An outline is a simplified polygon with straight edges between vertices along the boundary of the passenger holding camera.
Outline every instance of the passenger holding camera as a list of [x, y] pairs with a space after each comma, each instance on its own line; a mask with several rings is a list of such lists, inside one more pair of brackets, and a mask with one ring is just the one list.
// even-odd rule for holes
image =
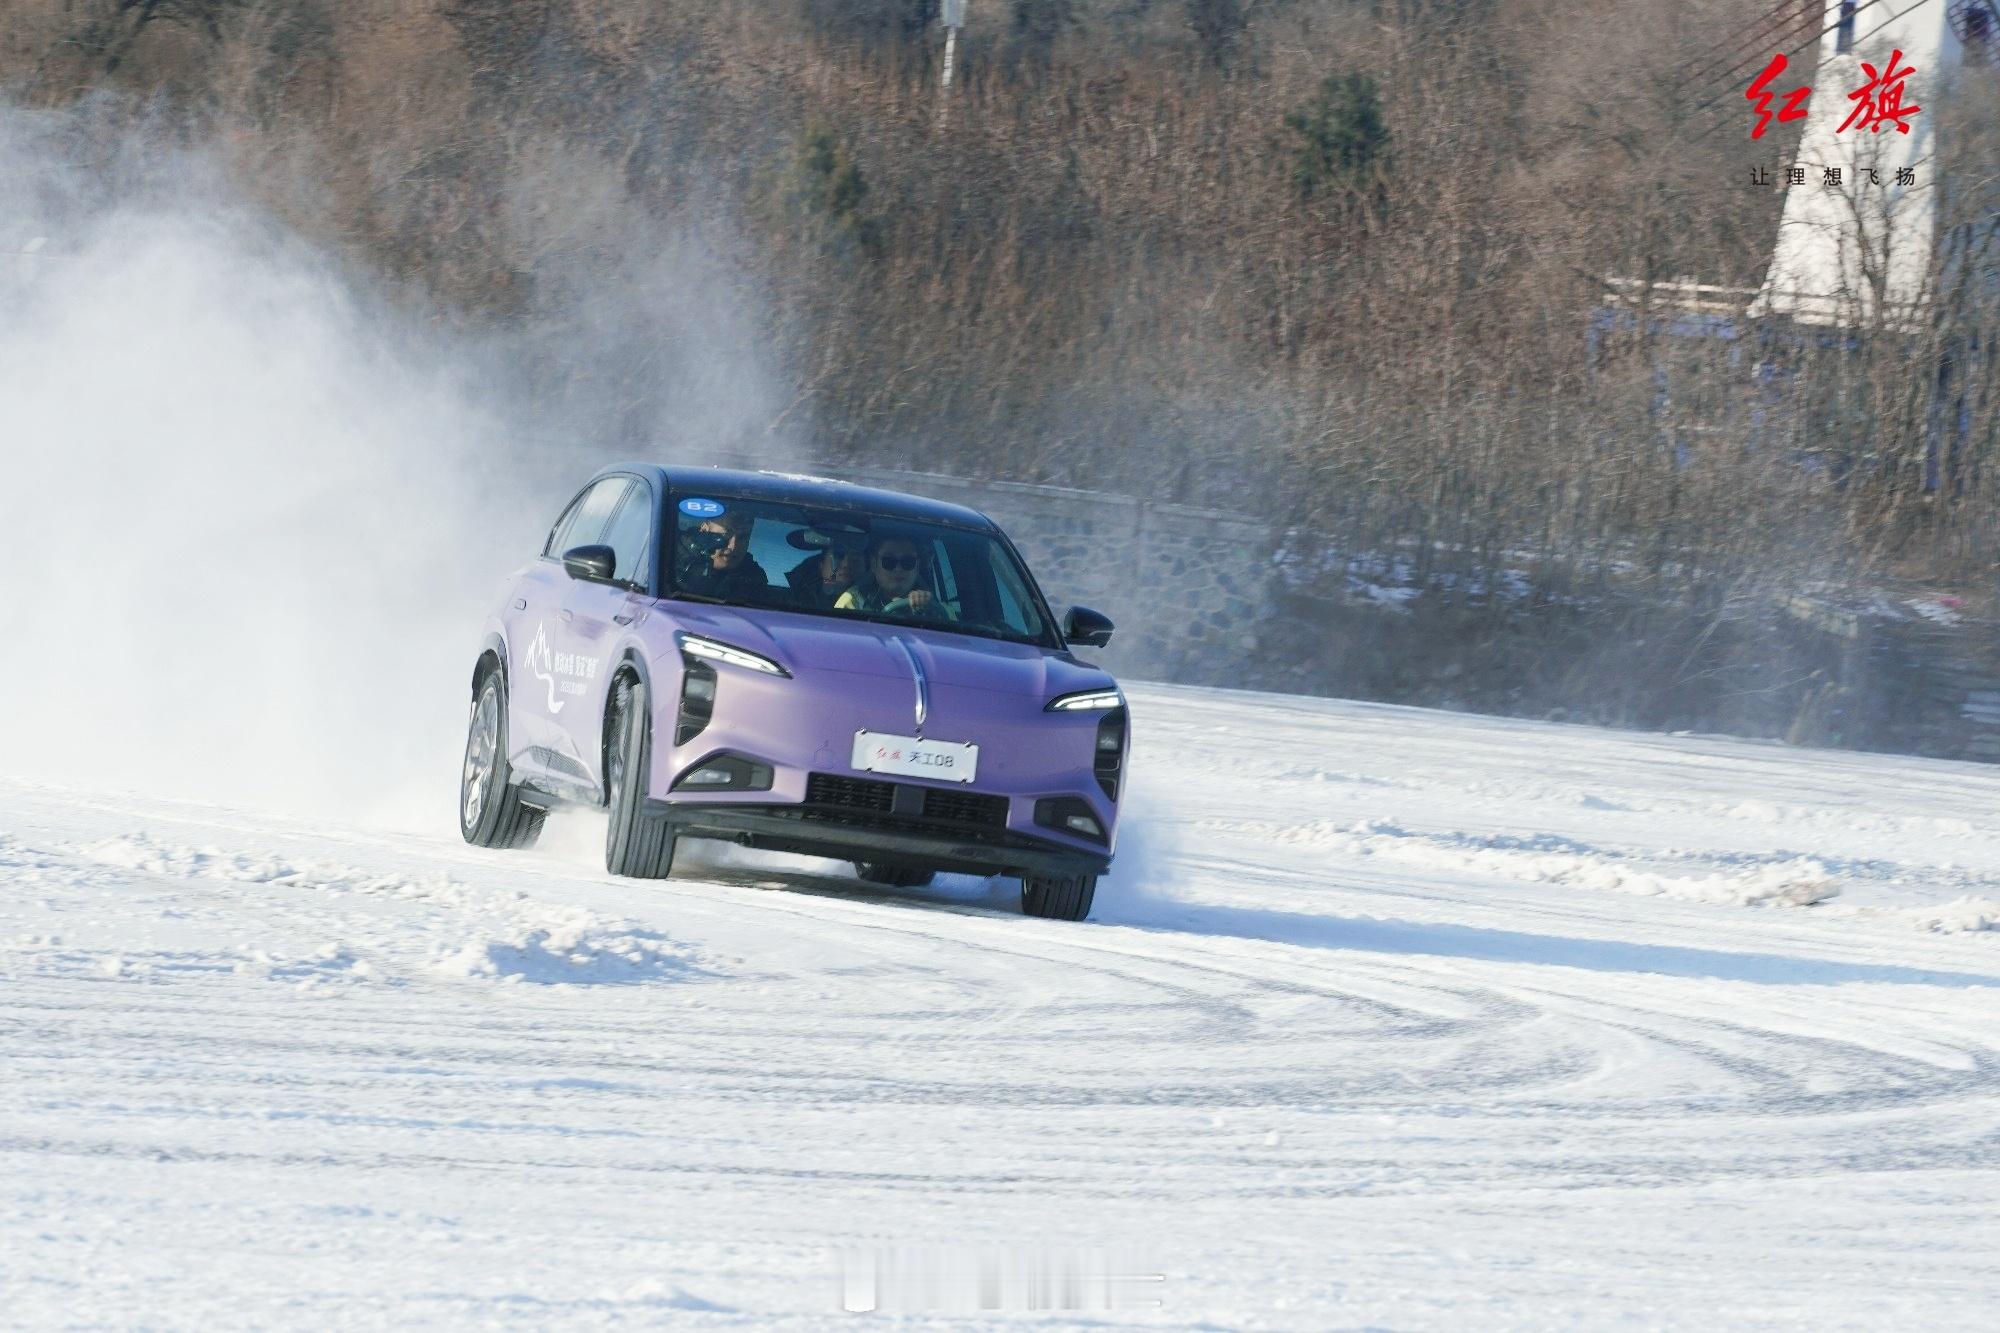
[[681, 554], [677, 567], [679, 589], [699, 595], [729, 601], [763, 602], [770, 587], [765, 572], [749, 551], [754, 521], [748, 514], [733, 512], [703, 520], [694, 532], [683, 532], [680, 540]]

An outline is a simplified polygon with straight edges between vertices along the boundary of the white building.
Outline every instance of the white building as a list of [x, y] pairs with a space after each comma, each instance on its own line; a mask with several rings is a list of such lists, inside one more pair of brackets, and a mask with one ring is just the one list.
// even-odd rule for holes
[[[1933, 298], [1941, 246], [1965, 243], [1952, 229], [1967, 200], [1952, 196], [1950, 174], [1939, 152], [1939, 136], [1957, 133], [1951, 111], [1968, 75], [1982, 82], [2000, 71], [2000, 0], [1828, 0], [1806, 124], [1795, 163], [1805, 176], [1789, 185], [1771, 266], [1749, 315], [1782, 315], [1810, 324], [1894, 328], [1911, 326]], [[1871, 82], [1865, 63], [1884, 76], [1895, 51], [1897, 69], [1913, 69], [1902, 89], [1901, 106], [1922, 108], [1906, 119], [1907, 134], [1888, 121], [1864, 128], [1860, 102], [1849, 95]], [[1772, 85], [1782, 90], [1804, 84], [1805, 61], [1799, 61]]]

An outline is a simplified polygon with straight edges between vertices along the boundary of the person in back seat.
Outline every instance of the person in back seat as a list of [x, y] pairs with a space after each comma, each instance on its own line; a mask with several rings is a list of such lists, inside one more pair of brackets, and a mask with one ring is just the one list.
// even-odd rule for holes
[[854, 584], [861, 571], [862, 549], [851, 542], [834, 541], [820, 553], [810, 556], [787, 573], [787, 582], [799, 604], [807, 609], [822, 610], [833, 608], [842, 594]]

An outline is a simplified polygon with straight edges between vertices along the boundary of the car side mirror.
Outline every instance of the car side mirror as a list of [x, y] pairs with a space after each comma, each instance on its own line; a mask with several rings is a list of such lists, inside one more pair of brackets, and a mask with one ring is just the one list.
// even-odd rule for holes
[[1087, 607], [1073, 605], [1066, 614], [1062, 629], [1064, 639], [1073, 646], [1104, 647], [1110, 640], [1115, 625], [1109, 618]]
[[575, 547], [565, 552], [562, 558], [564, 569], [572, 578], [607, 581], [612, 579], [616, 563], [616, 552], [609, 546], [592, 544]]

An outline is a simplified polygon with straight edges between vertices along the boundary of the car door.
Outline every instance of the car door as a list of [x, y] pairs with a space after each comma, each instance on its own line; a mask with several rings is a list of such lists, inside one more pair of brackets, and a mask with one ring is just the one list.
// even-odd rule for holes
[[562, 715], [574, 707], [575, 693], [565, 689], [562, 618], [573, 579], [562, 566], [561, 554], [578, 546], [600, 544], [608, 522], [629, 485], [629, 477], [615, 476], [599, 479], [578, 495], [552, 529], [541, 556], [521, 575], [504, 616], [512, 657], [509, 678], [509, 759], [524, 776], [568, 786], [589, 786], [590, 774], [580, 770], [563, 739], [566, 732]]
[[565, 705], [556, 718], [559, 729], [557, 742], [567, 766], [573, 765], [593, 788], [602, 790], [602, 731], [611, 663], [610, 658], [625, 627], [631, 625], [646, 605], [644, 592], [650, 581], [655, 505], [651, 486], [639, 478], [618, 478], [625, 482], [597, 543], [611, 547], [616, 556], [612, 580], [570, 579], [563, 591], [557, 620], [558, 684]]

